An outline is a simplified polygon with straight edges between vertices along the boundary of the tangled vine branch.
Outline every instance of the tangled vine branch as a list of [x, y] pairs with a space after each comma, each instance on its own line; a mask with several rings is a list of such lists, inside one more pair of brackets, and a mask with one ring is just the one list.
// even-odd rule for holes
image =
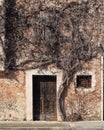
[[[82, 69], [84, 63], [96, 57], [99, 51], [97, 44], [99, 38], [99, 34], [101, 30], [99, 27], [98, 19], [101, 17], [99, 11], [103, 5], [101, 0], [91, 0], [84, 2], [83, 0], [81, 3], [77, 2], [71, 2], [66, 4], [59, 7], [55, 6], [47, 6], [40, 1], [28, 0], [23, 0], [22, 2], [19, 0], [5, 0], [6, 9], [5, 14], [5, 35], [6, 41], [5, 45], [6, 61], [6, 68], [17, 70], [16, 69], [26, 70], [27, 69], [31, 69], [39, 67], [46, 67], [51, 64], [53, 64], [57, 67], [63, 70], [64, 74], [63, 75], [63, 86], [65, 87], [60, 88], [59, 95], [60, 109], [62, 113], [65, 121], [66, 117], [64, 107], [62, 104], [62, 95], [65, 88], [70, 85], [74, 75], [77, 71]], [[56, 1], [56, 3], [58, 2], [60, 1]]]

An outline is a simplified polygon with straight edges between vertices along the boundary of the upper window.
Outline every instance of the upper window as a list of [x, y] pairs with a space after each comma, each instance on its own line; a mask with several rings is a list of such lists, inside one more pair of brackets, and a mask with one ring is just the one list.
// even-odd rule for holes
[[77, 87], [78, 88], [91, 88], [92, 76], [90, 75], [77, 75], [76, 80], [77, 85], [76, 83]]

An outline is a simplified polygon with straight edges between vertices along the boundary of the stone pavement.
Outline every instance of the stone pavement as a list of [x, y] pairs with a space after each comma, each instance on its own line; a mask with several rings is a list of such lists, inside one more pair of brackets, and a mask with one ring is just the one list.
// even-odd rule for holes
[[47, 122], [43, 121], [39, 122], [32, 122], [34, 121], [28, 122], [12, 122], [6, 121], [4, 122], [0, 122], [0, 130], [104, 130], [104, 122], [96, 122], [98, 121], [94, 122]]

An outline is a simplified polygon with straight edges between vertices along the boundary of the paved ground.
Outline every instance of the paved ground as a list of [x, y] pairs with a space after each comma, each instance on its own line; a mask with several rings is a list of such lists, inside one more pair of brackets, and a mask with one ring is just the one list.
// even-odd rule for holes
[[0, 130], [104, 130], [104, 122], [43, 122], [45, 121], [41, 122], [11, 122], [7, 121], [9, 122], [0, 122]]

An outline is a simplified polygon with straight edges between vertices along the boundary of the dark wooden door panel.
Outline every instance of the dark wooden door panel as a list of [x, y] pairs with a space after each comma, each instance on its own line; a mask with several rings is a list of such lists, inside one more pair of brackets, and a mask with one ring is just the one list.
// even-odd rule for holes
[[44, 103], [45, 110], [46, 118], [48, 118], [47, 120], [49, 120], [49, 117], [51, 114], [51, 117], [56, 116], [56, 83], [54, 82], [48, 82], [46, 83], [45, 92], [46, 92], [48, 93], [44, 95], [45, 101], [45, 105]]
[[36, 95], [38, 95], [39, 96], [34, 96], [34, 98], [37, 98], [33, 100], [36, 102], [33, 103], [35, 107], [36, 104], [37, 107], [32, 108], [34, 109], [38, 108], [38, 110], [33, 110], [35, 111], [34, 114], [35, 114], [34, 116], [35, 118], [38, 112], [38, 119], [41, 120], [47, 120], [49, 121], [56, 120], [56, 78], [54, 81], [52, 77], [52, 80], [50, 76], [48, 81], [48, 76], [44, 77], [41, 78], [41, 76], [37, 78], [39, 79], [37, 81], [35, 78], [34, 82], [39, 82], [37, 83], [33, 83], [36, 85], [32, 86], [37, 88], [39, 89], [33, 89], [35, 90], [37, 90], [37, 94], [36, 93], [36, 91], [34, 92]]
[[40, 114], [42, 114], [42, 118], [44, 118], [44, 120], [52, 120], [54, 116], [54, 120], [56, 116], [56, 82], [40, 82], [40, 86], [41, 96], [41, 104], [42, 108], [40, 109], [42, 109], [42, 113]]

